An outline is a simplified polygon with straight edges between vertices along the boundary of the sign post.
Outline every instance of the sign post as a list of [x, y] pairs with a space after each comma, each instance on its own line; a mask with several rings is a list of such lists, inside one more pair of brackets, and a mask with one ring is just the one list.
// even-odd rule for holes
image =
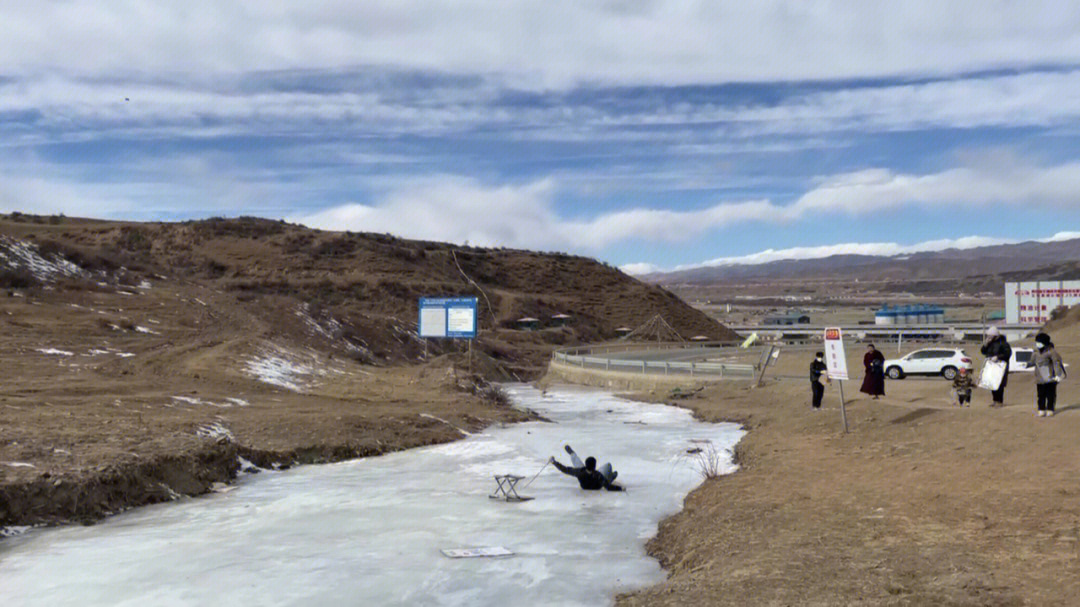
[[476, 338], [478, 329], [477, 318], [477, 297], [421, 297], [418, 304], [419, 312], [418, 337], [426, 338], [469, 339], [468, 348], [469, 373], [472, 373], [472, 341]]
[[838, 380], [840, 396], [842, 420], [844, 433], [849, 431], [846, 413], [846, 403], [843, 392], [843, 381], [849, 378], [841, 328], [836, 327], [826, 328], [824, 338], [827, 370], [829, 378]]

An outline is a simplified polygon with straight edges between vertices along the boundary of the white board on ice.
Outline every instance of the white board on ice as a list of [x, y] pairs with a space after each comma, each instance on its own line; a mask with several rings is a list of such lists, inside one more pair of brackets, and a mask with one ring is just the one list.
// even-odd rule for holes
[[450, 558], [475, 558], [512, 556], [514, 553], [505, 547], [495, 546], [493, 547], [461, 548], [462, 549], [446, 549], [440, 550], [444, 555]]

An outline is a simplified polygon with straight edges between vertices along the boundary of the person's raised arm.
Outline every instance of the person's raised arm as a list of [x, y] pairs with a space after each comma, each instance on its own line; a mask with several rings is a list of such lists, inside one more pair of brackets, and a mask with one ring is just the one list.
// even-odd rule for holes
[[563, 465], [556, 460], [554, 456], [552, 456], [549, 461], [557, 469], [561, 472], [568, 475], [575, 476], [575, 471], [573, 468], [567, 467]]

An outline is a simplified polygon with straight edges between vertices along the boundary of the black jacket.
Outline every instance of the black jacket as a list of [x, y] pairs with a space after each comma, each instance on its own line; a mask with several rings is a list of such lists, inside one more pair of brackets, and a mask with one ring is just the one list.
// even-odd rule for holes
[[997, 336], [981, 347], [981, 353], [988, 358], [995, 357], [1006, 364], [1006, 371], [1008, 371], [1012, 350], [1006, 339], [1002, 336]]
[[609, 491], [622, 491], [623, 489], [619, 484], [609, 483], [605, 477], [597, 470], [589, 470], [584, 467], [568, 467], [561, 464], [557, 461], [553, 461], [553, 465], [560, 471], [565, 474], [576, 477], [581, 488], [585, 490], [595, 490], [606, 489]]
[[823, 373], [827, 372], [827, 365], [823, 362], [816, 359], [810, 363], [810, 382], [819, 382]]

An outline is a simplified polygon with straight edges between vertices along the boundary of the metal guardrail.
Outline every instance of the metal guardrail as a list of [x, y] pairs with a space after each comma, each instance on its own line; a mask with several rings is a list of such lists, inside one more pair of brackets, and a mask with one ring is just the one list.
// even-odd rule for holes
[[607, 344], [564, 349], [553, 351], [552, 359], [565, 364], [581, 368], [634, 373], [645, 375], [668, 376], [677, 375], [715, 379], [755, 379], [756, 366], [751, 364], [663, 361], [641, 359], [605, 357], [601, 354], [636, 352], [644, 353], [675, 349], [735, 347], [739, 342], [698, 342], [691, 343], [623, 344]]

